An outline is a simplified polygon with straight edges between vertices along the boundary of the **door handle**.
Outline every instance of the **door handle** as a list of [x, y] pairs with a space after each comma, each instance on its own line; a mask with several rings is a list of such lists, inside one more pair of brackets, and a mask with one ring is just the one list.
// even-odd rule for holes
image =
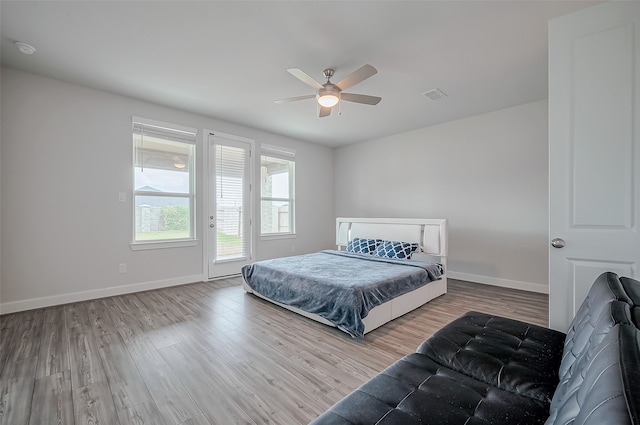
[[551, 246], [553, 246], [555, 248], [563, 248], [566, 244], [564, 240], [560, 238], [555, 238], [551, 240]]

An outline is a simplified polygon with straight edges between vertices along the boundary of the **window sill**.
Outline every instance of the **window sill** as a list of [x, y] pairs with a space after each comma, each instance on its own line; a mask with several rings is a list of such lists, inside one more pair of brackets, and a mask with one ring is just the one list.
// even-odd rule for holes
[[287, 233], [285, 234], [262, 234], [260, 237], [261, 240], [271, 240], [290, 239], [294, 239], [297, 237], [296, 233]]
[[189, 247], [196, 246], [198, 241], [194, 239], [194, 240], [167, 241], [141, 242], [136, 242], [130, 243], [130, 247], [132, 251], [146, 250], [161, 249], [172, 248]]

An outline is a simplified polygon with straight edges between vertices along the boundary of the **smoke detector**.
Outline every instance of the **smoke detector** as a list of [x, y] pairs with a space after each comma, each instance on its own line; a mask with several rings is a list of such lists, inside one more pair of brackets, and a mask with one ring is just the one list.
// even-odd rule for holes
[[447, 96], [444, 92], [439, 89], [435, 89], [429, 90], [423, 93], [423, 95], [433, 101], [439, 100], [443, 98], [448, 97]]
[[34, 47], [28, 44], [21, 42], [14, 42], [15, 46], [17, 47], [20, 52], [26, 55], [32, 55], [36, 50]]

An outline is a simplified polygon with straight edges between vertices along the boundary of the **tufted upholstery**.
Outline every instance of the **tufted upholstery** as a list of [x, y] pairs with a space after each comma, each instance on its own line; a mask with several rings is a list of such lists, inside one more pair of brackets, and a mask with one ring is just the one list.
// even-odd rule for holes
[[618, 278], [614, 273], [605, 273], [597, 279], [575, 317], [567, 335], [552, 330], [510, 319], [474, 312], [467, 313], [443, 328], [418, 347], [417, 352], [402, 358], [333, 406], [314, 421], [312, 425], [389, 424], [466, 425], [501, 424], [590, 425], [640, 425], [640, 282], [627, 278]]
[[[625, 302], [615, 300], [606, 304], [593, 324], [585, 324], [582, 329], [578, 329], [576, 342], [572, 348], [573, 351], [566, 353], [563, 359], [563, 365], [568, 358], [571, 361], [569, 366], [565, 371], [561, 366], [560, 373], [560, 380], [555, 392], [551, 406], [551, 416], [548, 422], [550, 425], [555, 417], [554, 411], [564, 402], [566, 398], [571, 397], [571, 393], [577, 390], [577, 386], [582, 382], [584, 369], [587, 359], [591, 359], [594, 355], [594, 351], [599, 349], [601, 341], [606, 337], [613, 327], [619, 324], [632, 324], [631, 317], [631, 306]], [[588, 337], [580, 336], [588, 333]]]
[[521, 424], [543, 424], [548, 412], [547, 403], [502, 390], [454, 371], [437, 363], [424, 354], [415, 353], [405, 357], [384, 370], [374, 379], [366, 383], [348, 397], [332, 407], [330, 411], [313, 422], [314, 425], [329, 424], [365, 424], [406, 425], [417, 424], [440, 425], [461, 425], [502, 423]]
[[640, 305], [640, 285], [638, 285], [638, 281], [627, 277], [620, 277], [619, 280], [625, 292], [625, 294], [628, 298], [628, 302], [633, 305]]
[[[549, 417], [545, 424], [603, 424], [607, 423], [624, 424], [631, 424], [626, 411], [626, 403], [622, 381], [622, 362], [626, 363], [633, 375], [626, 374], [640, 389], [640, 358], [638, 354], [638, 345], [631, 349], [623, 349], [623, 342], [640, 344], [640, 333], [633, 323], [632, 314], [633, 307], [623, 301], [612, 301], [606, 305], [594, 329], [589, 343], [577, 358], [565, 378], [559, 384], [552, 401]], [[612, 414], [626, 412], [627, 420], [613, 420]], [[640, 392], [636, 391], [634, 404], [640, 410]], [[640, 417], [636, 416], [636, 421], [640, 421]]]
[[630, 304], [631, 300], [624, 288], [621, 281], [615, 273], [607, 272], [599, 276], [593, 284], [590, 289], [585, 300], [581, 305], [569, 326], [564, 345], [564, 353], [559, 372], [560, 380], [567, 379], [566, 375], [575, 361], [581, 354], [589, 342], [590, 338], [602, 311], [606, 307], [608, 302], [614, 300], [619, 300]]
[[417, 352], [425, 354], [445, 366], [496, 387], [549, 403], [558, 382], [557, 372], [562, 356], [562, 345], [566, 334], [523, 322], [476, 312], [469, 312], [440, 330], [418, 347]]

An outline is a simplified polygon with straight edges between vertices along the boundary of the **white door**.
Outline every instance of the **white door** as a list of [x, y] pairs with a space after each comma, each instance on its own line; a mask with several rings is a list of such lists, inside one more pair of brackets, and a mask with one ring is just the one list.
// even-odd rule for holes
[[636, 2], [608, 2], [553, 20], [549, 24], [550, 208], [550, 327], [564, 332], [595, 278], [604, 271], [612, 271], [624, 276], [637, 277], [640, 260], [640, 237], [638, 230], [640, 219], [640, 70], [640, 4]]
[[240, 273], [241, 266], [250, 262], [252, 255], [252, 226], [251, 219], [252, 209], [251, 182], [253, 166], [251, 153], [254, 142], [232, 136], [216, 133], [209, 135], [209, 179], [208, 236], [208, 273], [210, 279]]

